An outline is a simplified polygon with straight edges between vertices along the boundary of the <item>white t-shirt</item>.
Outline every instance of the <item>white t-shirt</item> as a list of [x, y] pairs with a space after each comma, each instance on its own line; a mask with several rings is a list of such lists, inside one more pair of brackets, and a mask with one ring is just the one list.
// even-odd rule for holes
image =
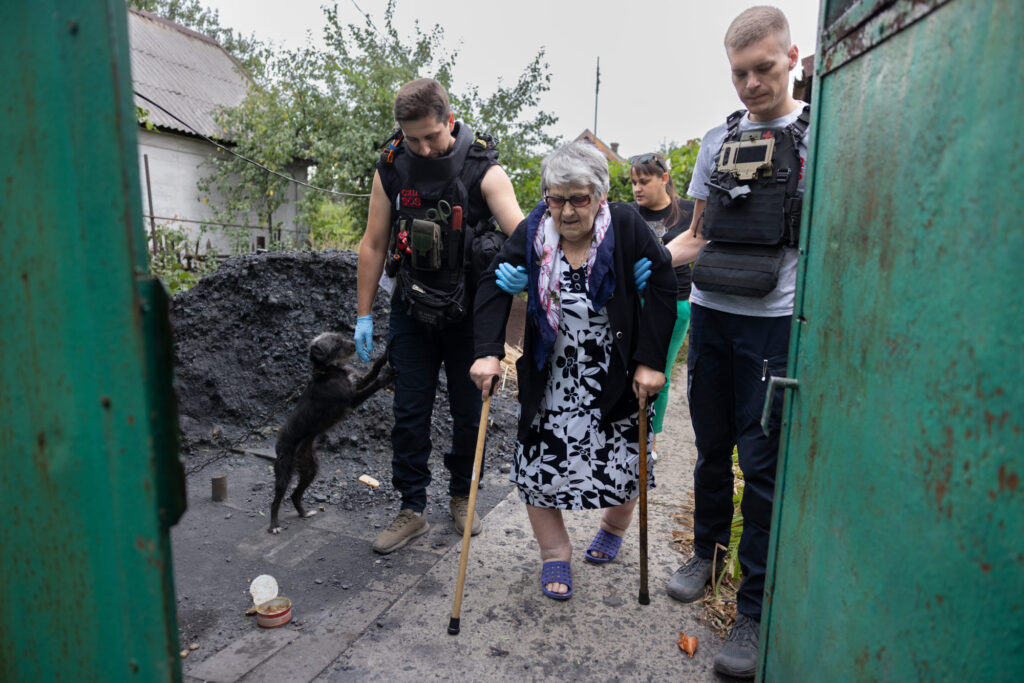
[[[690, 301], [708, 308], [734, 314], [764, 317], [779, 317], [793, 314], [797, 258], [797, 248], [786, 247], [777, 287], [762, 298], [702, 291], [695, 282], [691, 290]], [[706, 184], [715, 168], [715, 160], [728, 132], [727, 124], [723, 123], [710, 130], [703, 138], [688, 191], [689, 196], [706, 200], [710, 194]], [[739, 124], [740, 131], [763, 128], [784, 128], [796, 121], [806, 103], [798, 102], [799, 106], [791, 113], [771, 121], [761, 122], [750, 121], [748, 113], [744, 114]], [[803, 192], [809, 129], [797, 144], [802, 164], [798, 187]]]

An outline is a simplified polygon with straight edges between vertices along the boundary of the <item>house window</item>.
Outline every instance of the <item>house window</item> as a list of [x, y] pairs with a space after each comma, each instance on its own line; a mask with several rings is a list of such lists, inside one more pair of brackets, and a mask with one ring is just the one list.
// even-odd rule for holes
[[256, 236], [256, 249], [266, 249], [266, 238], [263, 236]]

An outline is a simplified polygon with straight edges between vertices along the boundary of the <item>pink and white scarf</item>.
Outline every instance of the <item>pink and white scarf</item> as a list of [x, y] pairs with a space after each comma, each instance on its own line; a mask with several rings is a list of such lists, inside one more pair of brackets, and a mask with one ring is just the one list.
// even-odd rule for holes
[[[548, 324], [557, 332], [560, 316], [560, 281], [558, 265], [562, 251], [560, 242], [561, 236], [556, 232], [550, 212], [546, 212], [535, 234], [534, 245], [534, 253], [540, 256], [540, 263], [538, 275], [538, 298]], [[606, 200], [601, 202], [600, 208], [594, 222], [593, 234], [586, 262], [586, 275], [588, 282], [597, 254], [597, 249], [603, 240], [611, 221], [609, 206]]]

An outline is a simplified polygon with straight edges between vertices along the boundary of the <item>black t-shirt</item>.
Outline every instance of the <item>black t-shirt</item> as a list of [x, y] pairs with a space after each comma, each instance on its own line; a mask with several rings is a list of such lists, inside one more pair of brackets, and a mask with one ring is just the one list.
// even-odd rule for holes
[[[677, 198], [676, 201], [679, 207], [678, 219], [670, 225], [665, 225], [672, 207], [668, 206], [659, 210], [653, 210], [634, 204], [640, 214], [665, 245], [690, 228], [694, 207], [694, 201]], [[689, 298], [691, 287], [691, 264], [685, 264], [675, 269], [678, 284], [677, 295], [677, 300], [681, 301]]]

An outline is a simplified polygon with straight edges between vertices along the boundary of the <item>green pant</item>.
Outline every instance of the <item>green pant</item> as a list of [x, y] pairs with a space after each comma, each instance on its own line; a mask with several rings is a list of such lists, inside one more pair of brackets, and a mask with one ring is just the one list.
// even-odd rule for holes
[[688, 330], [690, 315], [690, 305], [688, 300], [677, 301], [677, 316], [670, 343], [665, 373], [666, 377], [666, 382], [654, 404], [655, 413], [653, 419], [653, 432], [656, 434], [661, 432], [663, 428], [664, 417], [667, 406], [669, 394], [669, 386], [673, 369], [676, 363], [676, 358], [680, 350]]

